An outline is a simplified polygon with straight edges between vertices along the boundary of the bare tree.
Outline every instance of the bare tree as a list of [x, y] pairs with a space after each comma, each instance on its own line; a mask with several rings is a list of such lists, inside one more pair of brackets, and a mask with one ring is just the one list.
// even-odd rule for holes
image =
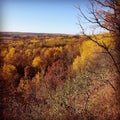
[[[109, 55], [113, 62], [114, 66], [115, 66], [118, 73], [119, 75], [120, 73], [120, 62], [119, 64], [120, 56], [120, 0], [89, 0], [90, 4], [89, 15], [87, 13], [87, 15], [82, 11], [81, 7], [77, 7], [80, 13], [79, 16], [79, 25], [82, 31], [83, 35], [84, 35], [91, 40], [104, 49]], [[92, 32], [92, 37], [86, 34], [85, 29], [83, 26], [82, 22], [80, 21], [81, 19], [80, 17], [84, 18], [84, 20], [98, 28], [102, 28], [104, 31], [108, 31], [114, 39], [116, 44], [114, 52], [115, 50], [117, 58], [116, 60], [114, 56], [112, 53], [111, 54], [109, 47], [107, 47], [103, 40], [103, 43], [99, 43], [98, 40], [98, 38], [96, 37], [94, 32]], [[107, 36], [102, 36], [105, 37]]]
[[[88, 39], [92, 41], [102, 48], [103, 48], [104, 52], [105, 51], [112, 61], [114, 66], [115, 66], [118, 77], [115, 82], [116, 82], [116, 86], [113, 85], [110, 80], [107, 80], [107, 84], [111, 85], [117, 93], [116, 96], [118, 97], [116, 97], [119, 103], [120, 95], [120, 0], [89, 0], [90, 6], [88, 13], [89, 14], [85, 14], [82, 9], [81, 7], [77, 7], [77, 8], [79, 11], [78, 25], [80, 26], [82, 34]], [[98, 30], [103, 29], [101, 30], [110, 33], [109, 35], [111, 35], [112, 38], [114, 39], [115, 45], [114, 49], [109, 48], [105, 43], [103, 40], [102, 44], [100, 41], [99, 43], [99, 39], [96, 35], [96, 32], [94, 31], [92, 31], [92, 35], [88, 35], [86, 31], [87, 31], [85, 27], [85, 21], [87, 25], [92, 25], [92, 27]], [[110, 36], [106, 36], [107, 35], [103, 34], [103, 38], [106, 37], [110, 37]], [[83, 20], [84, 18], [84, 22]], [[94, 26], [96, 27], [93, 27]], [[87, 101], [86, 102], [87, 104]], [[120, 107], [120, 104], [119, 105]]]

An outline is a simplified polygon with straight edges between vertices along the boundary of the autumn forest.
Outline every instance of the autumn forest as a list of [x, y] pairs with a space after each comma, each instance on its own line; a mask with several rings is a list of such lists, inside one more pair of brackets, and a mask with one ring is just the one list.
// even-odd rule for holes
[[[2, 98], [3, 114], [6, 119], [17, 119], [21, 120], [24, 119], [28, 120], [37, 119], [82, 119], [105, 118], [110, 119], [109, 116], [115, 117], [116, 120], [116, 115], [118, 111], [118, 104], [115, 98], [115, 84], [114, 80], [117, 75], [113, 64], [111, 59], [102, 48], [92, 41], [87, 39], [85, 36], [53, 35], [46, 34], [38, 35], [10, 33], [1, 33], [2, 40], [0, 44], [1, 52], [0, 56], [1, 64], [0, 72], [1, 78], [0, 84], [3, 91], [2, 95], [3, 99]], [[104, 34], [104, 39], [102, 35], [96, 35], [102, 44], [101, 37], [105, 44], [113, 49], [114, 49], [114, 41], [111, 39], [109, 34]], [[7, 36], [8, 40], [4, 40], [4, 36]]]
[[81, 33], [77, 35], [65, 34], [59, 34], [15, 32], [0, 32], [0, 98], [0, 110], [1, 108], [0, 116], [0, 120], [119, 120], [120, 118], [120, 0], [90, 0], [91, 9], [89, 10], [91, 16], [86, 16], [80, 7], [77, 7], [81, 17], [91, 24], [98, 26], [98, 29], [105, 29], [101, 32], [97, 33], [87, 34], [84, 24], [80, 20], [82, 19], [78, 17], [78, 24], [81, 30]]

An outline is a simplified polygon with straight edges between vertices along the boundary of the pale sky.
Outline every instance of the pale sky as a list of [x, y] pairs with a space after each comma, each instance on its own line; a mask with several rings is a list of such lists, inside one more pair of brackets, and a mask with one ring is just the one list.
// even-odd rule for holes
[[0, 31], [17, 32], [24, 32], [51, 33], [56, 33], [73, 34], [77, 34], [80, 32], [80, 28], [79, 27], [76, 23], [78, 22], [77, 15], [79, 13], [75, 6], [80, 5], [84, 11], [85, 13], [86, 11], [87, 0], [1, 0], [1, 8], [0, 18], [1, 20]]

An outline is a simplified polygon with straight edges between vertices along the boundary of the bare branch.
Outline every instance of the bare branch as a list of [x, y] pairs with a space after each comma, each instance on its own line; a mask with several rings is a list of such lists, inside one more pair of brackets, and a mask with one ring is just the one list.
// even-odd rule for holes
[[93, 23], [97, 23], [96, 22], [89, 19], [83, 12], [80, 7], [77, 7], [77, 8], [80, 12], [83, 18], [89, 22], [95, 24]]

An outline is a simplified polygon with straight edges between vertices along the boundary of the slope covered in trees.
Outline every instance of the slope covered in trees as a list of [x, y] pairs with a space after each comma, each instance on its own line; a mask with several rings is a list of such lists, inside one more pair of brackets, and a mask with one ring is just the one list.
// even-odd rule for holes
[[[54, 35], [50, 36], [46, 35], [42, 36], [27, 36], [23, 39], [22, 34], [21, 37], [17, 37], [13, 40], [5, 40], [0, 42], [0, 79], [0, 84], [2, 101], [1, 102], [2, 113], [1, 118], [6, 120], [10, 119], [17, 120], [31, 120], [35, 119], [42, 120], [56, 120], [61, 119], [65, 120], [69, 119], [73, 120], [94, 119], [113, 119], [118, 120], [120, 113], [115, 93], [117, 88], [114, 80], [117, 76], [116, 70], [112, 61], [110, 57], [106, 52], [106, 51], [85, 36]], [[115, 48], [115, 42], [112, 38], [110, 34], [106, 33], [105, 32], [104, 36], [108, 36], [103, 38], [103, 34], [95, 36], [99, 39], [99, 43], [105, 43], [111, 50]]]

